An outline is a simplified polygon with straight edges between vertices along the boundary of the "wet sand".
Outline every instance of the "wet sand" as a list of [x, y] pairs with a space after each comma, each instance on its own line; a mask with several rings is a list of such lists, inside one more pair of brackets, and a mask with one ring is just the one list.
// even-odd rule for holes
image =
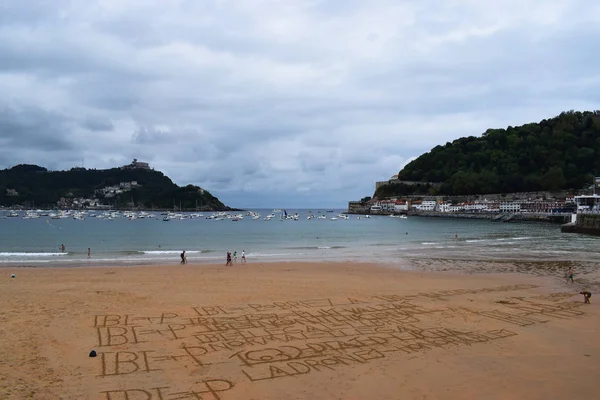
[[[108, 399], [112, 400], [255, 399], [517, 399], [562, 399], [594, 396], [600, 371], [600, 316], [595, 293], [588, 305], [578, 293], [587, 283], [566, 284], [561, 277], [514, 273], [457, 273], [443, 260], [429, 260], [427, 266], [435, 271], [406, 271], [375, 264], [341, 263], [238, 263], [231, 267], [195, 264], [139, 267], [2, 268], [0, 283], [0, 399]], [[88, 357], [91, 350], [97, 351], [97, 357]]]

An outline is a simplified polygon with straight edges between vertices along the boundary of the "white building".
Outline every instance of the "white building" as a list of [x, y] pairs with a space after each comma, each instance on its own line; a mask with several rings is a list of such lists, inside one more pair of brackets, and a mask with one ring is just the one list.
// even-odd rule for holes
[[435, 211], [437, 204], [438, 203], [434, 200], [425, 200], [415, 206], [414, 207], [419, 211]]
[[500, 202], [499, 207], [500, 212], [520, 212], [521, 210], [521, 204], [520, 202], [510, 201], [504, 201]]
[[443, 202], [445, 203], [440, 203], [438, 206], [438, 210], [441, 212], [457, 212], [464, 211], [463, 205], [459, 204], [454, 204]]
[[409, 201], [397, 200], [394, 205], [394, 211], [397, 212], [405, 212], [409, 210]]

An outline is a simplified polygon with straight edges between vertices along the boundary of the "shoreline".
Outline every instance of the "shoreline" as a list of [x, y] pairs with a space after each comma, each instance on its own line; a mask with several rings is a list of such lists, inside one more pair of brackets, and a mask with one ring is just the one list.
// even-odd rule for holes
[[68, 266], [64, 263], [56, 262], [39, 265], [14, 265], [0, 264], [0, 270], [10, 273], [26, 270], [85, 270], [128, 269], [158, 269], [204, 271], [251, 271], [256, 268], [271, 268], [275, 270], [290, 266], [297, 268], [321, 266], [327, 268], [345, 268], [354, 267], [378, 269], [386, 269], [403, 272], [428, 274], [449, 273], [465, 276], [479, 275], [484, 276], [491, 276], [497, 274], [519, 274], [525, 277], [532, 276], [550, 279], [557, 281], [563, 280], [569, 268], [575, 268], [577, 285], [582, 289], [600, 291], [600, 262], [588, 262], [580, 260], [542, 260], [522, 259], [480, 260], [465, 258], [454, 258], [429, 256], [427, 257], [408, 257], [386, 261], [380, 260], [328, 260], [324, 259], [314, 260], [251, 260], [246, 263], [237, 262], [231, 266], [227, 266], [223, 263], [189, 261], [185, 265], [178, 262], [166, 263], [161, 260], [154, 263], [143, 262], [127, 263], [122, 262], [85, 264], [79, 263], [75, 261]]

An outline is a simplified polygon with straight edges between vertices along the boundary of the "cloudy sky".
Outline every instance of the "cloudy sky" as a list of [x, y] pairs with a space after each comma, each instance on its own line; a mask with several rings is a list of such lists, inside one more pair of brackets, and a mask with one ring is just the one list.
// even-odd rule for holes
[[412, 158], [461, 136], [479, 135], [486, 130], [537, 121], [557, 115], [563, 110], [598, 110], [600, 102], [600, 2], [585, 0], [328, 0], [103, 0], [0, 0], [0, 169], [31, 162], [54, 170], [83, 165], [88, 168], [106, 168], [128, 164], [134, 157], [164, 172], [180, 185], [192, 183], [207, 189], [233, 207], [345, 207], [349, 201], [373, 194], [375, 180], [386, 180]]

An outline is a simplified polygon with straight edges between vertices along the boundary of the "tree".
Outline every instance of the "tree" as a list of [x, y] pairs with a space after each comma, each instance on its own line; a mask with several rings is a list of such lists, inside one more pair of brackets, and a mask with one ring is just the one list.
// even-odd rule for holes
[[[520, 191], [553, 190], [580, 188], [588, 184], [587, 176], [600, 176], [600, 111], [570, 112], [561, 113], [558, 117], [507, 129], [489, 129], [479, 137], [463, 137], [434, 148], [406, 165], [397, 175], [400, 180], [431, 182], [439, 182], [432, 191], [439, 195], [459, 194], [507, 193]], [[381, 192], [389, 196], [409, 194], [419, 194], [423, 188], [417, 185], [409, 187], [385, 185]]]

